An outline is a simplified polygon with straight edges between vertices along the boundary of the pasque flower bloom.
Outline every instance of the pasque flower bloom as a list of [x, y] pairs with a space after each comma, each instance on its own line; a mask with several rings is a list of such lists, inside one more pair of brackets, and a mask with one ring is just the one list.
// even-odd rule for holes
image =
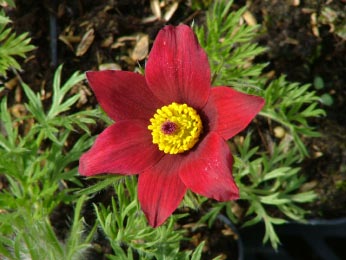
[[154, 227], [161, 225], [179, 205], [188, 188], [198, 194], [220, 201], [233, 200], [239, 198], [239, 192], [232, 176], [233, 159], [226, 141], [244, 129], [261, 109], [265, 101], [260, 97], [245, 94], [228, 87], [221, 86], [212, 88], [210, 68], [206, 54], [199, 44], [191, 28], [185, 25], [175, 26], [166, 26], [159, 32], [151, 50], [145, 69], [145, 76], [133, 72], [115, 71], [86, 72], [87, 78], [100, 105], [115, 122], [99, 135], [91, 149], [80, 158], [79, 171], [81, 175], [88, 176], [105, 173], [114, 173], [127, 175], [138, 174], [138, 196], [141, 207], [147, 218], [150, 225]]

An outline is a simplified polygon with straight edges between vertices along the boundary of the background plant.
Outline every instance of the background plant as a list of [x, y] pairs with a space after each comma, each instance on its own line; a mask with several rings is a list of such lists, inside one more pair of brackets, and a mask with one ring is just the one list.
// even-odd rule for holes
[[[9, 25], [11, 21], [4, 13], [0, 6], [0, 76], [6, 76], [6, 71], [12, 68], [19, 70], [21, 67], [16, 59], [16, 55], [23, 58], [26, 56], [26, 53], [34, 49], [34, 46], [30, 44], [30, 38], [28, 37], [28, 33], [24, 33], [19, 35], [15, 34]], [[14, 7], [14, 3], [11, 1], [6, 1], [6, 3], [13, 7]]]
[[[169, 220], [167, 224], [155, 229], [148, 226], [147, 221], [144, 215], [141, 211], [137, 198], [137, 180], [134, 176], [130, 177], [116, 176], [111, 178], [113, 182], [111, 186], [115, 193], [115, 196], [111, 198], [110, 206], [106, 207], [102, 204], [94, 205], [94, 207], [101, 230], [109, 240], [114, 253], [108, 255], [108, 259], [136, 259], [136, 257], [143, 259], [189, 259], [196, 260], [201, 258], [204, 242], [200, 243], [193, 252], [188, 250], [180, 251], [180, 244], [184, 237], [184, 230], [176, 230], [174, 226], [176, 222], [181, 216], [175, 216]], [[84, 194], [94, 193], [93, 188], [80, 191]], [[105, 182], [109, 183], [108, 178]]]
[[[8, 109], [6, 96], [1, 101], [0, 112], [1, 110], [0, 122], [3, 133], [0, 137], [0, 173], [6, 181], [6, 187], [0, 191], [0, 255], [6, 259], [42, 259], [43, 254], [48, 259], [85, 259], [88, 255], [97, 231], [109, 240], [114, 253], [108, 255], [108, 259], [132, 259], [139, 256], [143, 259], [200, 259], [204, 243], [200, 244], [194, 251], [179, 251], [179, 244], [184, 237], [182, 231], [174, 230], [175, 221], [171, 219], [169, 225], [154, 230], [147, 225], [144, 215], [140, 213], [136, 190], [137, 179], [105, 176], [98, 183], [82, 189], [83, 185], [78, 177], [77, 162], [83, 152], [89, 148], [95, 139], [90, 137], [89, 126], [95, 123], [95, 119], [109, 121], [99, 109], [72, 112], [71, 108], [78, 100], [81, 94], [71, 94], [72, 87], [84, 80], [84, 74], [74, 73], [63, 84], [61, 81], [62, 65], [56, 71], [53, 82], [50, 106], [46, 109], [42, 102], [42, 97], [23, 82], [20, 82], [28, 100], [26, 107], [27, 114], [19, 118], [13, 118]], [[112, 187], [115, 191], [110, 207], [100, 204], [94, 206], [96, 221], [91, 227], [85, 224], [82, 209], [88, 198], [103, 189]], [[73, 205], [74, 212], [69, 221], [69, 230], [65, 237], [58, 237], [51, 217], [60, 205]], [[20, 131], [19, 125], [30, 126], [24, 132]], [[77, 140], [71, 143], [70, 138], [77, 135]]]
[[[206, 25], [195, 29], [200, 42], [208, 54], [209, 60], [214, 77], [214, 85], [231, 85], [244, 92], [263, 96], [267, 103], [261, 112], [258, 125], [260, 142], [263, 144], [254, 143], [253, 133], [247, 132], [243, 133], [242, 141], [236, 143], [236, 161], [234, 169], [234, 176], [241, 192], [241, 199], [250, 203], [244, 215], [234, 215], [234, 203], [222, 203], [215, 206], [201, 219], [212, 224], [222, 209], [226, 210], [228, 217], [236, 223], [242, 223], [243, 227], [255, 224], [263, 220], [265, 226], [264, 242], [270, 241], [273, 247], [277, 248], [280, 241], [275, 232], [275, 225], [285, 223], [289, 219], [300, 221], [304, 220], [306, 212], [299, 204], [313, 201], [316, 196], [313, 191], [300, 190], [306, 180], [300, 172], [298, 164], [308, 155], [303, 139], [309, 137], [316, 137], [320, 134], [308, 123], [310, 118], [323, 116], [324, 112], [319, 106], [319, 98], [309, 85], [286, 82], [284, 75], [271, 81], [261, 75], [266, 64], [253, 64], [254, 56], [264, 53], [265, 49], [253, 41], [259, 33], [259, 26], [249, 26], [244, 23], [242, 16], [246, 10], [246, 7], [234, 12], [230, 12], [232, 1], [218, 1], [208, 12]], [[275, 137], [274, 131], [268, 131], [273, 124], [280, 127], [283, 135], [279, 138]], [[282, 213], [282, 217], [273, 217], [270, 212], [273, 208]], [[262, 131], [260, 126], [264, 126]]]
[[[71, 164], [79, 159], [81, 153], [91, 145], [92, 141], [87, 133], [81, 134], [79, 139], [69, 148], [65, 147], [66, 143], [76, 127], [87, 129], [87, 125], [95, 122], [94, 118], [100, 113], [95, 110], [64, 114], [79, 99], [79, 93], [68, 97], [67, 94], [74, 85], [85, 78], [81, 73], [75, 73], [62, 85], [60, 80], [62, 67], [59, 67], [56, 72], [53, 84], [53, 94], [50, 108], [46, 111], [42, 103], [40, 95], [36, 94], [22, 81], [22, 87], [28, 98], [26, 106], [27, 114], [21, 118], [13, 119], [7, 108], [7, 100], [5, 96], [1, 101], [1, 114], [0, 121], [3, 133], [0, 137], [0, 172], [4, 177], [8, 186], [0, 192], [0, 248], [0, 253], [10, 259], [22, 259], [26, 254], [33, 259], [40, 259], [49, 251], [49, 259], [75, 259], [85, 248], [90, 246], [90, 237], [85, 237], [81, 234], [84, 229], [82, 218], [80, 214], [85, 197], [78, 198], [73, 194], [74, 188], [67, 187], [66, 182], [71, 182], [80, 187], [80, 182], [77, 178], [77, 166]], [[70, 234], [66, 239], [66, 245], [59, 241], [49, 220], [51, 214], [61, 203], [66, 204], [75, 204], [75, 211]], [[26, 126], [25, 132], [20, 131], [18, 126], [22, 124]]]

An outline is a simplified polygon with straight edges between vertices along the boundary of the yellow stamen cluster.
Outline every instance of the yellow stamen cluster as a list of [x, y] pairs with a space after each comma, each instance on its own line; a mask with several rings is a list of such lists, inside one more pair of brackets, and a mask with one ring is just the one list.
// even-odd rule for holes
[[202, 122], [196, 110], [184, 104], [178, 104], [174, 102], [167, 106], [164, 106], [157, 110], [153, 117], [150, 120], [151, 124], [147, 127], [151, 131], [153, 143], [158, 145], [159, 150], [169, 154], [175, 154], [182, 153], [189, 150], [198, 142], [202, 129]]

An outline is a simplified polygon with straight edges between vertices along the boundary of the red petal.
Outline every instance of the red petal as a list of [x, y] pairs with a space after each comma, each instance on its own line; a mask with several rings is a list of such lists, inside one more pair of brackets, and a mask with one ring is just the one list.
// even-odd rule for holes
[[232, 177], [232, 171], [233, 159], [228, 146], [224, 139], [217, 134], [212, 132], [206, 136], [195, 151], [191, 151], [181, 167], [180, 172], [180, 176], [187, 188], [198, 194], [221, 201], [233, 200], [239, 198], [239, 191]]
[[212, 89], [210, 97], [207, 104], [204, 109], [209, 121], [209, 130], [217, 132], [220, 135], [227, 140], [246, 128], [246, 127], [261, 109], [265, 103], [263, 98], [256, 96], [245, 94], [228, 87], [216, 87]]
[[184, 195], [186, 192], [186, 188], [182, 181], [181, 181], [178, 173], [180, 164], [176, 162], [181, 157], [172, 155], [165, 155], [159, 163], [139, 175], [138, 192], [139, 201], [142, 209], [146, 216], [150, 225], [156, 227], [162, 224], [173, 212], [179, 205], [182, 200]]
[[144, 121], [138, 120], [130, 120], [126, 121], [121, 121], [109, 127], [99, 135], [91, 149], [80, 157], [79, 171], [81, 175], [88, 176], [104, 173], [111, 173], [134, 174], [139, 173], [152, 166], [163, 156], [163, 153], [159, 151], [156, 145], [152, 143], [152, 137]]
[[136, 73], [124, 71], [115, 71], [109, 70], [107, 71], [90, 71], [86, 73], [87, 78], [101, 106], [110, 117], [115, 121], [129, 119], [145, 119], [147, 120], [152, 117], [157, 108], [164, 106], [153, 94], [147, 86], [144, 76]]
[[205, 104], [208, 98], [210, 91], [210, 68], [206, 54], [199, 44], [191, 28], [185, 25], [181, 25], [176, 27], [170, 26], [164, 27], [158, 34], [151, 51], [146, 66], [145, 75], [149, 87], [156, 96], [166, 104], [174, 102], [181, 103], [185, 103], [195, 108], [202, 108]]

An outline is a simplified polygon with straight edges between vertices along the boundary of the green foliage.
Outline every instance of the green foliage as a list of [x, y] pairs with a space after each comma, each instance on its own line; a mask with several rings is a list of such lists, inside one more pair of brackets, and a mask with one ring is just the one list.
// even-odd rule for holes
[[319, 98], [314, 91], [310, 90], [310, 85], [301, 85], [297, 83], [289, 83], [285, 81], [285, 77], [281, 75], [281, 77], [273, 81], [265, 88], [264, 97], [266, 101], [266, 105], [260, 114], [271, 120], [273, 120], [286, 128], [291, 135], [294, 141], [294, 145], [297, 146], [302, 159], [303, 158], [308, 155], [306, 148], [302, 140], [302, 136], [313, 137], [319, 136], [319, 133], [309, 126], [308, 119], [310, 118], [323, 116], [325, 113], [322, 109], [318, 108], [318, 104]]
[[82, 259], [85, 257], [86, 251], [90, 246], [90, 242], [95, 229], [90, 232], [88, 236], [84, 235], [85, 231], [84, 228], [83, 219], [80, 215], [83, 204], [85, 200], [85, 197], [81, 197], [76, 203], [74, 216], [71, 225], [71, 230], [66, 238], [64, 243], [59, 240], [48, 218], [34, 219], [30, 217], [30, 212], [26, 212], [26, 215], [22, 214], [14, 221], [10, 219], [13, 232], [13, 239], [0, 235], [0, 256], [6, 257], [8, 259], [19, 260], [24, 259], [41, 260], [43, 255], [45, 259], [57, 260], [64, 259], [69, 260], [78, 259]]
[[195, 10], [208, 9], [208, 7], [212, 4], [213, 0], [191, 0], [191, 8]]
[[332, 32], [336, 34], [336, 35], [344, 40], [346, 40], [346, 24], [345, 26], [346, 19], [346, 15], [343, 9], [338, 10], [326, 4], [321, 6], [321, 10], [318, 12], [319, 14], [317, 17], [317, 21], [318, 25], [327, 25], [331, 27], [329, 28], [333, 28]]
[[[22, 81], [22, 86], [28, 100], [26, 104], [27, 113], [24, 118], [13, 119], [8, 109], [6, 96], [1, 100], [0, 109], [0, 121], [2, 130], [4, 134], [0, 136], [0, 172], [8, 184], [0, 193], [0, 256], [17, 260], [29, 257], [34, 260], [39, 259], [44, 255], [49, 259], [84, 259], [87, 250], [91, 245], [97, 225], [90, 231], [86, 232], [81, 214], [82, 205], [88, 196], [110, 186], [114, 187], [116, 197], [112, 199], [112, 206], [95, 205], [95, 210], [99, 227], [105, 233], [111, 244], [114, 254], [109, 254], [108, 259], [136, 259], [137, 254], [143, 259], [200, 259], [204, 243], [200, 244], [194, 251], [179, 251], [180, 242], [183, 238], [183, 232], [174, 230], [175, 219], [171, 219], [168, 225], [155, 229], [149, 227], [137, 201], [137, 182], [135, 178], [125, 178], [117, 176], [104, 178], [95, 177], [100, 179], [96, 184], [83, 189], [69, 188], [66, 182], [73, 183], [75, 187], [81, 187], [77, 172], [76, 162], [84, 151], [90, 147], [94, 139], [89, 136], [88, 125], [95, 123], [95, 118], [105, 118], [99, 109], [72, 113], [71, 108], [78, 100], [80, 94], [70, 94], [72, 87], [84, 79], [84, 75], [75, 72], [65, 83], [61, 82], [62, 65], [56, 71], [53, 82], [53, 89], [50, 106], [46, 108], [42, 102], [42, 97], [36, 93], [26, 84]], [[62, 242], [57, 236], [49, 217], [59, 204], [75, 204], [74, 217], [70, 227], [69, 235]], [[83, 132], [70, 148], [65, 147], [70, 137], [74, 133], [76, 128]], [[24, 135], [16, 125], [23, 121], [31, 126]]]
[[[78, 200], [76, 195], [72, 193], [75, 189], [66, 187], [67, 180], [80, 187], [80, 181], [76, 178], [77, 172], [76, 162], [84, 151], [92, 145], [92, 140], [87, 133], [81, 132], [80, 137], [70, 148], [65, 147], [76, 126], [86, 130], [88, 125], [95, 122], [95, 118], [100, 116], [99, 111], [94, 110], [65, 114], [78, 99], [78, 94], [66, 97], [72, 86], [81, 81], [84, 77], [77, 73], [73, 74], [64, 84], [60, 84], [61, 67], [57, 69], [53, 86], [52, 107], [46, 112], [39, 95], [36, 95], [24, 82], [22, 85], [28, 99], [27, 108], [28, 112], [25, 117], [13, 119], [7, 107], [7, 100], [5, 96], [0, 102], [0, 122], [3, 133], [0, 137], [0, 170], [3, 180], [8, 185], [0, 191], [0, 247], [0, 253], [11, 259], [21, 259], [25, 255], [29, 255], [33, 259], [40, 259], [47, 248], [50, 253], [49, 259], [75, 259], [75, 255], [83, 251], [87, 246], [86, 241], [82, 236], [83, 223], [80, 214], [81, 206], [85, 198]], [[58, 240], [48, 219], [51, 213], [58, 205], [63, 203], [67, 204], [72, 202], [76, 203], [75, 217], [71, 227], [71, 234], [63, 244]], [[29, 129], [24, 133], [20, 132], [17, 125], [21, 122], [25, 122]], [[35, 243], [40, 240], [39, 246]]]
[[16, 7], [15, 6], [14, 0], [0, 0], [0, 5], [5, 5], [6, 4], [12, 7]]
[[252, 225], [260, 221], [264, 221], [266, 229], [264, 241], [270, 240], [275, 248], [278, 246], [279, 240], [275, 233], [273, 225], [285, 223], [285, 218], [271, 217], [269, 211], [266, 206], [271, 206], [270, 210], [275, 209], [289, 218], [298, 221], [303, 219], [306, 211], [296, 204], [301, 203], [309, 202], [317, 197], [312, 191], [301, 191], [300, 189], [306, 179], [298, 174], [300, 169], [294, 166], [300, 158], [298, 148], [286, 143], [282, 143], [277, 146], [275, 143], [271, 154], [261, 153], [260, 157], [256, 155], [258, 147], [251, 148], [250, 142], [252, 134], [248, 134], [242, 144], [237, 146], [240, 156], [236, 158], [237, 180], [241, 193], [241, 198], [251, 203], [245, 215], [250, 217], [244, 224], [244, 226]]
[[253, 42], [259, 28], [258, 26], [248, 26], [241, 22], [246, 7], [234, 12], [230, 12], [233, 1], [218, 1], [211, 7], [207, 17], [206, 27], [197, 27], [195, 31], [201, 45], [208, 54], [209, 61], [213, 75], [213, 85], [227, 85], [236, 87], [255, 86], [258, 84], [259, 76], [266, 64], [254, 64], [253, 60], [257, 55], [262, 54], [266, 49]]
[[[9, 18], [5, 16], [4, 12], [0, 9], [0, 76], [6, 76], [6, 71], [11, 67], [18, 70], [22, 68], [15, 58], [15, 56], [25, 57], [26, 53], [34, 49], [34, 45], [30, 45], [30, 38], [28, 38], [28, 33], [25, 33], [18, 35], [10, 28], [7, 28], [7, 25], [11, 22]], [[8, 1], [9, 5], [13, 3], [12, 1]]]
[[[301, 85], [297, 83], [290, 83], [282, 76], [268, 83], [266, 78], [260, 75], [265, 64], [253, 64], [253, 58], [266, 50], [251, 41], [257, 36], [258, 26], [249, 26], [240, 23], [245, 7], [235, 12], [229, 12], [233, 1], [217, 1], [207, 14], [207, 27], [196, 28], [197, 35], [202, 45], [208, 54], [215, 85], [231, 85], [250, 94], [262, 95], [267, 103], [260, 113], [259, 119], [264, 120], [263, 124], [267, 123], [280, 125], [285, 131], [285, 137], [281, 140], [271, 139], [270, 148], [263, 146], [251, 146], [252, 135], [248, 132], [243, 142], [237, 145], [239, 155], [235, 157], [234, 175], [240, 191], [240, 198], [248, 203], [245, 216], [235, 215], [233, 210], [234, 202], [217, 203], [200, 221], [207, 222], [211, 226], [221, 211], [225, 210], [228, 216], [233, 222], [241, 224], [245, 227], [263, 221], [265, 226], [264, 242], [270, 241], [273, 247], [277, 248], [279, 240], [275, 232], [275, 225], [282, 224], [288, 219], [303, 221], [306, 212], [299, 204], [313, 201], [316, 197], [313, 191], [305, 191], [299, 190], [306, 180], [302, 177], [298, 163], [304, 159], [309, 154], [302, 138], [319, 136], [318, 132], [308, 124], [311, 118], [323, 116], [325, 112], [318, 107], [320, 98], [311, 90], [310, 85]], [[272, 216], [273, 212], [282, 216]]]
[[[47, 138], [54, 142], [59, 143], [57, 136], [62, 128], [72, 131], [77, 127], [82, 129], [88, 133], [88, 124], [94, 123], [93, 116], [98, 116], [93, 114], [89, 111], [83, 111], [65, 115], [63, 113], [76, 103], [80, 97], [79, 93], [66, 98], [72, 87], [85, 78], [84, 74], [74, 73], [62, 86], [60, 80], [61, 76], [62, 66], [59, 66], [55, 74], [53, 84], [53, 91], [52, 102], [49, 110], [45, 111], [40, 95], [35, 93], [29, 86], [22, 82], [23, 90], [30, 100], [26, 106], [29, 111], [38, 123], [35, 125], [30, 133], [32, 135], [40, 134], [37, 139], [39, 143], [43, 139]], [[65, 116], [57, 116], [59, 115], [63, 115]]]
[[[328, 106], [329, 106], [333, 105], [334, 101], [332, 96], [327, 92], [324, 92], [320, 97], [320, 102], [325, 105]], [[325, 84], [323, 78], [319, 76], [315, 76], [313, 81], [313, 85], [316, 90], [320, 90], [320, 91], [325, 88]]]
[[112, 197], [111, 206], [106, 208], [103, 204], [95, 205], [95, 209], [98, 221], [102, 230], [110, 242], [114, 253], [108, 256], [109, 259], [136, 259], [134, 255], [138, 255], [142, 259], [190, 259], [195, 260], [200, 259], [203, 246], [203, 242], [196, 248], [194, 252], [190, 251], [180, 251], [179, 249], [181, 240], [184, 239], [182, 230], [174, 230], [175, 219], [180, 216], [175, 216], [169, 219], [168, 224], [161, 226], [157, 228], [153, 228], [147, 225], [147, 221], [144, 215], [141, 211], [137, 198], [137, 179], [134, 177], [120, 177], [114, 182], [113, 187], [116, 197]]

